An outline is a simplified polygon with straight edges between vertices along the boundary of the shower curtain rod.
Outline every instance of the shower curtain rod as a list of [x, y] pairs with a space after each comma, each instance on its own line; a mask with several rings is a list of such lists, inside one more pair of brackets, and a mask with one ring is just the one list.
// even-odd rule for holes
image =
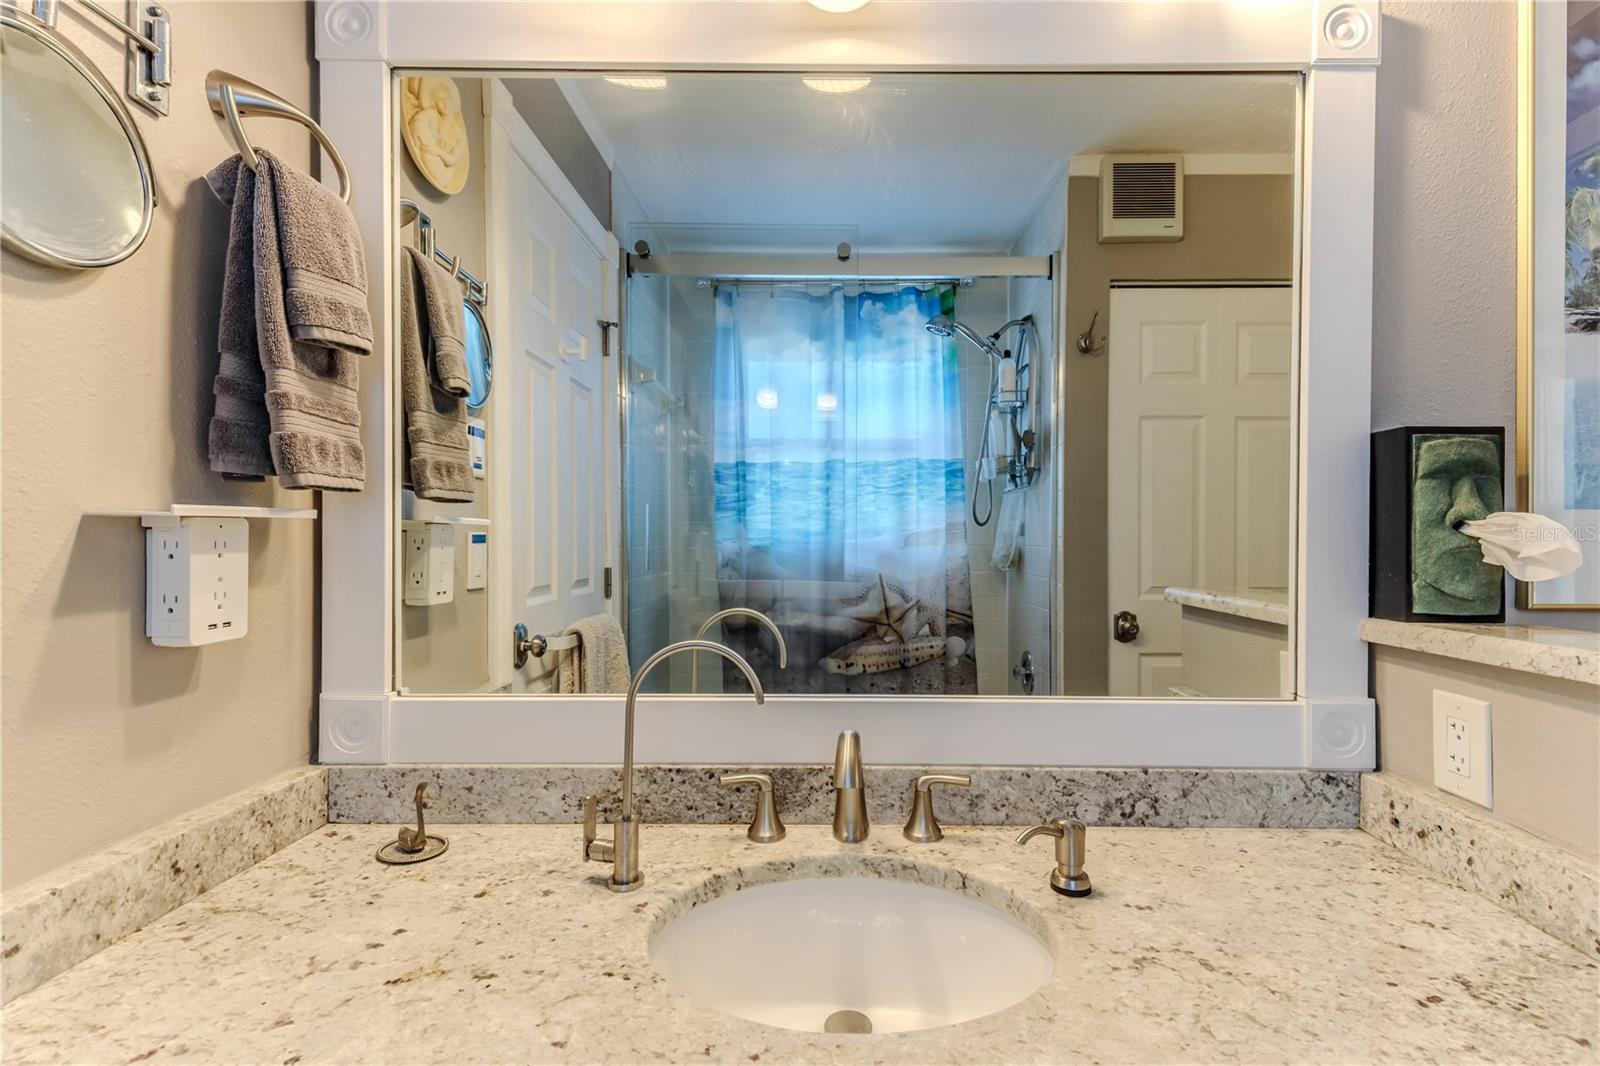
[[957, 288], [974, 284], [977, 279], [971, 276], [955, 277], [926, 277], [904, 278], [870, 277], [836, 275], [825, 277], [788, 277], [782, 278], [758, 277], [701, 276], [696, 279], [697, 288], [706, 288], [720, 285], [777, 286], [806, 287], [824, 285], [858, 285], [866, 287], [949, 286]]
[[627, 253], [628, 276], [639, 274], [688, 275], [712, 279], [747, 280], [849, 280], [858, 282], [1028, 277], [1051, 278], [1053, 274], [1053, 256], [1031, 257], [993, 255], [882, 254], [858, 255], [842, 261], [833, 254], [737, 253], [666, 253], [646, 255]]

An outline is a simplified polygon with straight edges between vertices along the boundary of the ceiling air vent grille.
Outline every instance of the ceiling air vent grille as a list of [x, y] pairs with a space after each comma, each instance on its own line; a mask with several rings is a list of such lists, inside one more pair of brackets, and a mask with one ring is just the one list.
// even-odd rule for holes
[[1182, 239], [1183, 192], [1183, 162], [1181, 156], [1118, 155], [1103, 157], [1100, 173], [1100, 241], [1104, 243], [1142, 241], [1173, 241]]

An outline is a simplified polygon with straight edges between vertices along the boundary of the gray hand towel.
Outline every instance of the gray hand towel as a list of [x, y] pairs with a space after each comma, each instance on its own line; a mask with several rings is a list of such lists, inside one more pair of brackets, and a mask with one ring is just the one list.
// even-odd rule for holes
[[618, 621], [609, 614], [599, 614], [579, 620], [566, 628], [564, 633], [580, 635], [580, 648], [560, 652], [558, 663], [558, 691], [562, 693], [625, 693], [632, 682], [625, 635]]
[[447, 394], [464, 397], [470, 394], [471, 384], [465, 357], [463, 293], [460, 283], [430, 257], [413, 248], [406, 248], [416, 265], [421, 290], [420, 299], [427, 329], [425, 353], [428, 357], [435, 386]]
[[[442, 502], [471, 502], [474, 497], [474, 479], [470, 463], [464, 395], [451, 394], [439, 388], [428, 370], [430, 338], [424, 271], [437, 270], [452, 287], [458, 287], [452, 278], [412, 249], [398, 263], [400, 296], [399, 354], [408, 457], [406, 467], [408, 482], [420, 498]], [[455, 301], [456, 321], [461, 321], [460, 298]]]
[[[358, 356], [371, 350], [371, 327], [365, 304], [366, 280], [360, 240], [349, 210], [332, 191], [262, 151], [258, 171], [252, 175], [237, 156], [222, 163], [206, 177], [213, 190], [233, 207], [219, 339], [222, 358], [214, 388], [217, 404], [210, 431], [211, 466], [228, 475], [257, 476], [275, 472], [285, 487], [354, 491], [364, 486], [364, 457], [359, 438]], [[247, 300], [253, 311], [253, 346], [244, 310]], [[259, 377], [245, 366], [253, 347]], [[263, 470], [263, 452], [271, 465]]]

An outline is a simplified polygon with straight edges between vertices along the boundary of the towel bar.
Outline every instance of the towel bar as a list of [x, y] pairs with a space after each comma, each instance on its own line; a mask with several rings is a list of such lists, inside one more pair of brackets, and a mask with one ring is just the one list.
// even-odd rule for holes
[[339, 180], [339, 195], [344, 202], [349, 203], [353, 192], [352, 181], [345, 163], [331, 139], [307, 113], [270, 91], [226, 71], [212, 70], [206, 77], [206, 94], [211, 110], [225, 121], [229, 133], [245, 163], [252, 170], [258, 169], [259, 159], [242, 125], [242, 118], [256, 115], [290, 119], [306, 127], [326, 152]]
[[523, 667], [530, 656], [541, 657], [550, 652], [582, 648], [581, 636], [577, 633], [561, 634], [551, 637], [541, 634], [530, 634], [525, 624], [518, 622], [513, 626], [515, 665], [518, 669]]
[[418, 247], [424, 256], [431, 256], [451, 271], [452, 275], [462, 282], [468, 299], [481, 306], [488, 303], [486, 283], [462, 268], [460, 256], [452, 256], [437, 247], [436, 231], [430, 218], [415, 201], [403, 197], [400, 202], [400, 225], [404, 227], [414, 222], [418, 225]]

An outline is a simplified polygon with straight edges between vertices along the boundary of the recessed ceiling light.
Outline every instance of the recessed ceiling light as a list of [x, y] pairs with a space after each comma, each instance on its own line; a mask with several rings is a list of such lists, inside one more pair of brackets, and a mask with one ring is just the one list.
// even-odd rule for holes
[[860, 91], [871, 84], [871, 78], [864, 76], [809, 76], [802, 78], [803, 85], [815, 91], [830, 94], [846, 94]]
[[757, 406], [765, 410], [773, 410], [777, 408], [779, 402], [778, 395], [775, 389], [769, 387], [759, 389], [756, 394], [755, 399]]
[[641, 76], [608, 75], [603, 77], [606, 82], [626, 88], [642, 90], [657, 90], [664, 89], [668, 83], [666, 78], [662, 76], [645, 75]]
[[839, 405], [839, 398], [836, 393], [823, 392], [816, 395], [815, 406], [819, 412], [828, 413], [836, 411]]
[[807, 0], [812, 6], [829, 13], [840, 14], [847, 13], [858, 10], [866, 5], [870, 0]]

